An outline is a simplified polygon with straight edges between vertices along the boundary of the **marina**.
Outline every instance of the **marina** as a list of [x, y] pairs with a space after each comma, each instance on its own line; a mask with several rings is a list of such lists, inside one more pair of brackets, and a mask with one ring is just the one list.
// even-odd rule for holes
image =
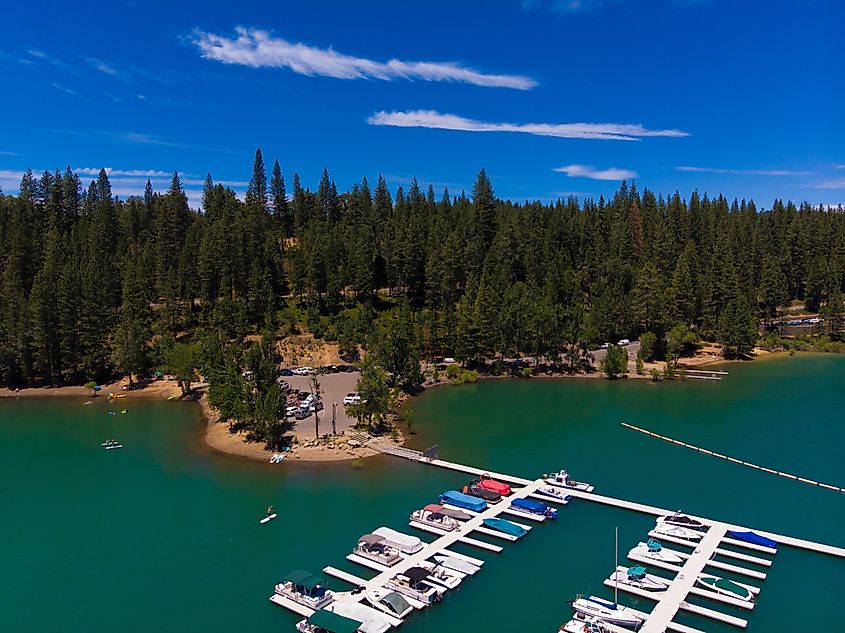
[[[679, 611], [685, 611], [739, 628], [746, 628], [748, 620], [711, 608], [688, 602], [688, 596], [695, 596], [749, 611], [755, 608], [754, 598], [760, 591], [759, 587], [722, 579], [704, 571], [705, 567], [712, 567], [762, 580], [768, 576], [765, 572], [715, 560], [716, 554], [769, 568], [772, 560], [720, 547], [722, 544], [775, 556], [779, 543], [845, 559], [845, 549], [838, 547], [758, 530], [643, 504], [587, 492], [589, 484], [582, 484], [580, 488], [570, 487], [570, 497], [653, 515], [656, 519], [656, 529], [667, 525], [701, 535], [697, 541], [668, 537], [653, 530], [648, 535], [692, 548], [692, 553], [671, 550], [667, 553], [683, 560], [683, 565], [662, 561], [631, 551], [628, 556], [632, 561], [647, 564], [673, 573], [671, 580], [647, 574], [645, 568], [620, 566], [604, 581], [604, 585], [658, 603], [649, 613], [643, 613], [642, 633], [661, 633], [666, 630], [689, 631], [697, 630], [673, 621]], [[487, 535], [481, 525], [496, 519], [491, 514], [514, 514], [512, 499], [536, 496], [537, 489], [551, 482], [546, 475], [534, 481], [429, 457], [422, 453], [417, 454], [406, 452], [401, 457], [446, 469], [510, 482], [515, 485], [514, 496], [490, 505], [487, 510], [475, 514], [471, 522], [474, 531]], [[663, 548], [651, 540], [647, 547]], [[441, 539], [450, 538], [447, 533]]]

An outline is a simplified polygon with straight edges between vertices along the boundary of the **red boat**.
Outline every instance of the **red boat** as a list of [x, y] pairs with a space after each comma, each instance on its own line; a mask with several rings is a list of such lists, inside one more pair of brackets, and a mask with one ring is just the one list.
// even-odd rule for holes
[[503, 496], [510, 495], [512, 491], [510, 486], [492, 479], [487, 473], [481, 475], [478, 485], [480, 487], [497, 493]]

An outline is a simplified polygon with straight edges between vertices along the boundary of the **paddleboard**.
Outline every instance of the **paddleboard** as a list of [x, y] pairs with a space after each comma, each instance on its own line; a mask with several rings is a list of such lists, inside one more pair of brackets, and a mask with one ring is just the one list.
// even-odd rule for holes
[[263, 524], [267, 523], [271, 520], [275, 519], [277, 516], [276, 512], [260, 520], [260, 523]]
[[121, 444], [116, 444], [118, 445], [114, 445], [106, 446], [105, 448], [106, 450], [110, 450], [114, 449], [123, 448], [123, 445]]

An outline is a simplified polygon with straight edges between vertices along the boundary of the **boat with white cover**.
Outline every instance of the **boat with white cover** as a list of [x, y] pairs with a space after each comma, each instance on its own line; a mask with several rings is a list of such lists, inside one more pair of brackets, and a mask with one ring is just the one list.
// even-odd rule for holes
[[422, 541], [417, 537], [411, 536], [386, 527], [381, 527], [373, 531], [374, 535], [380, 536], [386, 540], [388, 545], [393, 547], [408, 555], [414, 554], [422, 550], [424, 545]]
[[367, 534], [360, 538], [357, 545], [352, 552], [386, 566], [392, 566], [402, 559], [399, 549], [389, 543], [384, 537], [374, 534]]
[[703, 533], [698, 531], [683, 527], [658, 521], [654, 531], [656, 534], [694, 541], [699, 540], [703, 537]]
[[631, 609], [612, 601], [607, 600], [594, 596], [579, 596], [571, 603], [574, 611], [581, 614], [598, 618], [608, 623], [629, 628], [637, 628], [642, 624], [643, 619], [634, 614]]
[[447, 589], [455, 589], [461, 582], [465, 576], [465, 574], [428, 561], [424, 561], [418, 566], [429, 571], [429, 576], [426, 581], [439, 585]]
[[327, 588], [327, 581], [324, 576], [301, 570], [295, 570], [288, 573], [283, 580], [275, 586], [275, 593], [314, 610], [318, 610], [334, 600], [334, 593]]
[[673, 514], [658, 518], [657, 521], [690, 529], [697, 530], [707, 528], [702, 522], [681, 513], [681, 511], [678, 511]]
[[365, 595], [368, 602], [376, 608], [392, 616], [403, 620], [415, 608], [402, 595], [395, 591], [384, 587], [377, 587], [366, 590]]
[[664, 591], [669, 588], [670, 582], [662, 577], [647, 573], [646, 567], [637, 565], [624, 569], [619, 569], [611, 576], [611, 580], [649, 591]]
[[410, 515], [410, 519], [436, 528], [447, 532], [459, 529], [458, 520], [443, 512], [443, 506], [436, 504], [427, 504], [424, 508], [415, 511]]
[[629, 556], [636, 555], [658, 561], [674, 564], [681, 564], [685, 560], [681, 556], [674, 552], [665, 550], [662, 546], [662, 544], [654, 539], [649, 539], [647, 543], [641, 542], [629, 552]]
[[442, 567], [449, 569], [451, 569], [466, 575], [472, 575], [480, 570], [480, 568], [465, 560], [453, 556], [441, 555], [436, 555], [432, 557], [436, 563]]
[[592, 492], [595, 487], [588, 483], [575, 481], [571, 477], [566, 469], [562, 469], [556, 473], [548, 474], [543, 474], [543, 479], [548, 483], [557, 486], [585, 492]]

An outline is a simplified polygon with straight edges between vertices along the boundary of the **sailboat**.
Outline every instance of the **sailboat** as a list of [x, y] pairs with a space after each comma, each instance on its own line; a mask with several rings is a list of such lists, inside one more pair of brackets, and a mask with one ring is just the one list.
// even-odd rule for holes
[[[618, 604], [618, 580], [614, 588], [614, 598], [613, 602], [594, 596], [578, 596], [571, 603], [575, 613], [596, 618], [610, 624], [636, 629], [643, 623], [643, 619], [634, 613], [632, 609]], [[618, 568], [618, 527], [616, 533], [615, 561]]]

